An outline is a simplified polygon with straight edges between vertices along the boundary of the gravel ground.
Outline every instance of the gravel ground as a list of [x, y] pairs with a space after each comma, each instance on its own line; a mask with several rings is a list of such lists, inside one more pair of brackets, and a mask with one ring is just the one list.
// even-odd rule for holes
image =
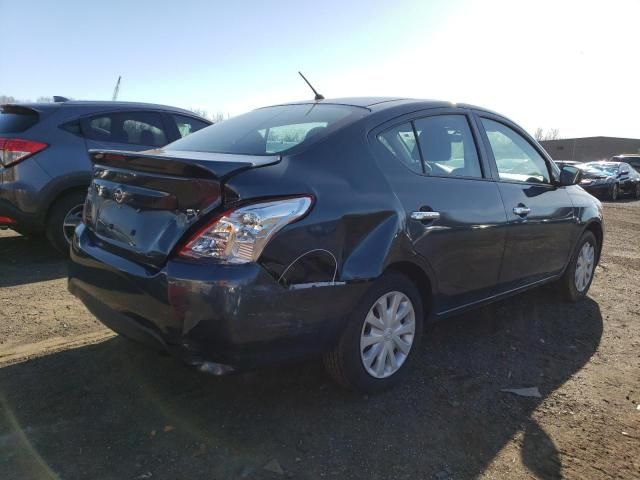
[[[419, 357], [407, 382], [391, 392], [367, 398], [338, 389], [326, 378], [318, 362], [216, 378], [195, 373], [174, 361], [112, 336], [66, 291], [65, 264], [42, 242], [0, 231], [0, 479], [207, 479], [348, 478], [389, 479], [640, 478], [640, 201], [605, 204], [606, 246], [589, 298], [577, 305], [561, 303], [548, 286], [428, 327]], [[542, 398], [524, 398], [505, 392], [501, 388], [538, 387]]]

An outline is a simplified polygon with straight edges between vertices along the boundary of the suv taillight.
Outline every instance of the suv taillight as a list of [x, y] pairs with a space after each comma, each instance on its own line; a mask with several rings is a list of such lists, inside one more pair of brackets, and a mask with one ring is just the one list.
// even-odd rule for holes
[[0, 138], [0, 165], [7, 167], [14, 165], [24, 160], [30, 156], [43, 150], [48, 147], [48, 144], [30, 140], [10, 138]]

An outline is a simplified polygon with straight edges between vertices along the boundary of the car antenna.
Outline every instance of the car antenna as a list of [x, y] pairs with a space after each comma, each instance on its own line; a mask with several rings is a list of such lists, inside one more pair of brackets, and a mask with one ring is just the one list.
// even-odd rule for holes
[[307, 79], [299, 70], [299, 74], [308, 85], [311, 89], [315, 95], [315, 96], [314, 100], [319, 101], [319, 100], [323, 100], [326, 98], [321, 94], [319, 94]]

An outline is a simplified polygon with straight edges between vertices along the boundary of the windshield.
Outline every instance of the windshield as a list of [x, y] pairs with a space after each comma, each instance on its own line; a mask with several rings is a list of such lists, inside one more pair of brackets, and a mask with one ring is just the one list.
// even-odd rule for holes
[[23, 132], [37, 123], [39, 118], [38, 114], [36, 112], [22, 113], [17, 113], [2, 111], [0, 114], [0, 134], [15, 133]]
[[262, 108], [230, 119], [205, 128], [167, 146], [166, 150], [179, 150], [254, 155], [267, 155], [285, 152], [312, 139], [318, 139], [343, 126], [365, 115], [368, 111], [362, 108], [339, 105], [317, 104], [297, 104]]
[[582, 176], [584, 177], [582, 178], [599, 178], [608, 176], [606, 173], [601, 170], [594, 168], [580, 168], [583, 172]]
[[590, 173], [603, 175], [610, 176], [615, 176], [618, 171], [618, 166], [614, 164], [585, 164], [583, 168], [586, 172], [590, 172]]

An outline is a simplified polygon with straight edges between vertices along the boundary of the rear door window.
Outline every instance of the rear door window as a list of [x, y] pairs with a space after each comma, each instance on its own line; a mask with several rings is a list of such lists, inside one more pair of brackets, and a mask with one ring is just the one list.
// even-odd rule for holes
[[190, 117], [182, 115], [176, 114], [170, 114], [170, 117], [175, 124], [181, 138], [186, 136], [210, 125], [209, 123]]
[[119, 112], [98, 115], [87, 120], [83, 128], [86, 137], [93, 140], [115, 143], [159, 147], [167, 144], [167, 138], [160, 114], [155, 112]]
[[420, 148], [424, 161], [426, 174], [437, 176], [446, 176], [480, 178], [483, 176], [474, 140], [467, 120], [465, 115], [439, 115], [418, 119], [414, 122]]
[[39, 119], [39, 115], [34, 111], [26, 109], [21, 112], [17, 111], [5, 110], [3, 109], [0, 113], [0, 134], [18, 133], [23, 132], [35, 125]]
[[431, 176], [448, 177], [482, 178], [482, 172], [473, 136], [465, 115], [455, 114], [451, 115], [439, 115], [420, 118], [392, 128], [378, 135], [378, 139], [391, 154], [415, 172]]
[[378, 139], [388, 152], [403, 163], [412, 170], [417, 173], [423, 173], [420, 156], [417, 145], [415, 134], [411, 123], [406, 123], [392, 128], [378, 135]]

